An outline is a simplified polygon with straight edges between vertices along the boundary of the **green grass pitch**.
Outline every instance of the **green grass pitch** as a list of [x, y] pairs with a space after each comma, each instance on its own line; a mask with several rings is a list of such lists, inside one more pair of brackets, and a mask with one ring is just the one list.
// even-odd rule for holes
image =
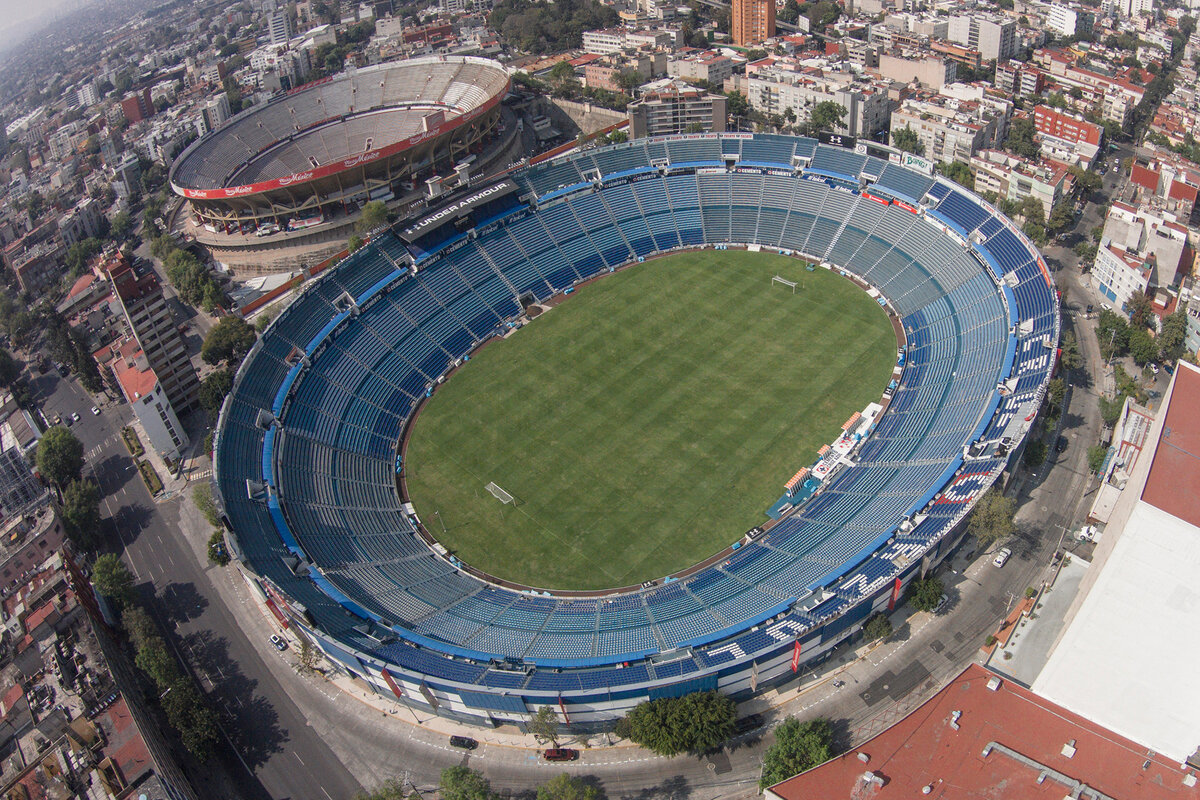
[[[881, 306], [847, 280], [823, 268], [809, 272], [802, 261], [773, 254], [707, 250], [657, 259], [626, 269], [583, 288], [507, 340], [490, 343], [435, 393], [415, 422], [404, 462], [408, 491], [427, 529], [463, 561], [499, 577], [542, 588], [586, 590], [629, 585], [664, 576], [707, 558], [766, 520], [765, 512], [797, 469], [812, 462], [820, 445], [832, 441], [849, 415], [881, 397], [895, 362], [896, 342], [891, 324]], [[492, 481], [517, 498], [517, 505], [504, 505], [484, 489]], [[797, 293], [769, 279], [776, 274], [799, 283]]]

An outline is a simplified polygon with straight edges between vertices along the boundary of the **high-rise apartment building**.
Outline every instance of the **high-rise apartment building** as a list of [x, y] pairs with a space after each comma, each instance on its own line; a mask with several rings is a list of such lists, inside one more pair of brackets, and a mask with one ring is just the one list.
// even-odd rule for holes
[[286, 9], [277, 9], [268, 16], [268, 31], [271, 44], [287, 44], [294, 35], [294, 28], [290, 17]]
[[950, 19], [946, 36], [952, 41], [978, 51], [984, 61], [1006, 61], [1016, 53], [1016, 33], [1017, 23], [1013, 20], [1003, 17], [975, 13], [956, 16]]
[[136, 339], [175, 413], [181, 414], [197, 406], [199, 382], [182, 337], [164, 297], [161, 284], [156, 274], [149, 267], [140, 274], [119, 254], [105, 266], [131, 333]]
[[736, 45], [743, 46], [755, 45], [775, 35], [775, 18], [776, 10], [774, 0], [733, 0], [731, 15], [732, 36]]

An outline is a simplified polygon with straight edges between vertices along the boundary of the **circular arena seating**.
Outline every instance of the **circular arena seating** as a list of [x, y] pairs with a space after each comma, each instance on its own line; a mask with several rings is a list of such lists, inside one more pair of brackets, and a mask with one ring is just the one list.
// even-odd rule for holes
[[[823, 658], [920, 568], [939, 561], [953, 542], [950, 533], [1019, 447], [1052, 372], [1059, 327], [1056, 293], [1041, 257], [1009, 221], [982, 200], [949, 182], [871, 156], [801, 138], [734, 134], [640, 140], [549, 162], [509, 176], [521, 189], [491, 218], [421, 248], [389, 232], [324, 274], [273, 323], [243, 363], [219, 421], [215, 482], [238, 555], [263, 586], [277, 611], [307, 631], [334, 662], [386, 692], [420, 704], [425, 690], [439, 697], [442, 712], [474, 720], [519, 719], [541, 704], [561, 705], [574, 723], [603, 723], [641, 700], [712, 687], [736, 694], [788, 676], [797, 641], [804, 661]], [[737, 549], [729, 559], [682, 579], [603, 597], [571, 598], [504, 588], [473, 577], [424, 543], [396, 493], [397, 442], [407, 419], [438, 378], [519, 313], [523, 294], [545, 299], [583, 280], [657, 252], [725, 243], [755, 245], [817, 259], [869, 282], [901, 321], [908, 341], [889, 405], [853, 455], [799, 511]]]
[[188, 148], [172, 166], [171, 183], [184, 190], [208, 190], [299, 176], [317, 167], [376, 150], [422, 133], [426, 116], [442, 110], [449, 117], [468, 114], [506, 92], [508, 75], [494, 62], [473, 58], [425, 57], [364, 68], [300, 88], [281, 99], [249, 109]]

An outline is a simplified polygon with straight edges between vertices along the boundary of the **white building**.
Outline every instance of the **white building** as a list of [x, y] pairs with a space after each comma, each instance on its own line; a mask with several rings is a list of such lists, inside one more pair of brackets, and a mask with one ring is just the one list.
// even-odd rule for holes
[[946, 38], [954, 42], [977, 50], [984, 60], [1004, 61], [1012, 57], [1016, 51], [1016, 21], [1004, 17], [976, 13], [950, 17]]
[[1091, 35], [1094, 22], [1094, 14], [1076, 5], [1069, 5], [1056, 3], [1051, 5], [1045, 19], [1047, 27], [1058, 34], [1065, 36], [1074, 36], [1087, 37]]
[[203, 136], [219, 127], [230, 118], [231, 112], [227, 95], [223, 92], [209, 98], [200, 108], [196, 122], [196, 128], [199, 136]]
[[870, 138], [887, 129], [891, 105], [885, 86], [877, 82], [848, 73], [817, 74], [773, 66], [762, 68], [747, 76], [735, 75], [725, 82], [725, 90], [734, 89], [743, 93], [747, 98], [751, 107], [766, 114], [786, 115], [789, 108], [795, 116], [797, 123], [802, 124], [808, 120], [812, 110], [819, 102], [832, 101], [846, 109], [847, 113], [843, 120], [844, 127], [839, 130], [854, 136]]
[[102, 216], [98, 208], [98, 204], [89, 197], [85, 197], [71, 210], [62, 215], [57, 223], [61, 235], [65, 243], [69, 246], [85, 239], [97, 237]]
[[87, 81], [80, 86], [76, 92], [77, 99], [80, 105], [86, 108], [96, 104], [100, 101], [100, 96], [94, 81]]
[[130, 339], [120, 345], [112, 346], [117, 353], [109, 365], [126, 401], [134, 411], [155, 451], [166, 458], [179, 459], [189, 443], [188, 436], [179, 421], [154, 371], [150, 366], [143, 351], [138, 347], [135, 339]]
[[270, 44], [287, 44], [295, 34], [291, 19], [286, 9], [277, 9], [271, 13], [267, 21]]

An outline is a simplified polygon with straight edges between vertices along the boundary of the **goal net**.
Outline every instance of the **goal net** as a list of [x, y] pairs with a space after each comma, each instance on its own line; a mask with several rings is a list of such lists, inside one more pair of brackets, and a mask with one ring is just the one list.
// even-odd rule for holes
[[795, 294], [797, 287], [797, 282], [788, 280], [776, 274], [771, 280], [772, 287], [777, 283], [781, 284], [786, 287], [790, 288], [792, 293]]
[[514, 497], [493, 482], [489, 482], [485, 487], [487, 491], [503, 503], [515, 505], [515, 501]]

